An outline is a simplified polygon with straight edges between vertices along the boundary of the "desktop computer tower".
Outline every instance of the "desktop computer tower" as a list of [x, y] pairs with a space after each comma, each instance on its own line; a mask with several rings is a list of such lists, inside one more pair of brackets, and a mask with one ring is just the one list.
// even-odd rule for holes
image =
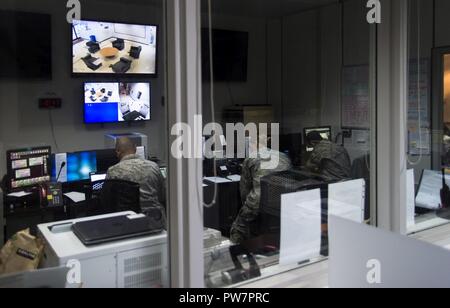
[[148, 138], [146, 135], [139, 133], [126, 133], [122, 134], [109, 134], [105, 135], [105, 145], [106, 149], [115, 149], [116, 145], [118, 139], [125, 137], [127, 137], [131, 139], [137, 147], [144, 147], [145, 157], [147, 158], [149, 157], [148, 148]]

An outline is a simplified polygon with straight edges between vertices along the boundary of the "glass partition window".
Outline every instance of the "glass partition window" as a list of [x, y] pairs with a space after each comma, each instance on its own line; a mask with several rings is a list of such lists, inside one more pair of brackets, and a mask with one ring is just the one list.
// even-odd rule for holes
[[328, 220], [330, 215], [337, 215], [361, 223], [371, 223], [375, 204], [371, 203], [375, 173], [372, 163], [376, 147], [372, 137], [375, 132], [374, 119], [375, 101], [371, 98], [374, 88], [371, 84], [373, 69], [371, 45], [371, 29], [366, 20], [367, 10], [361, 1], [329, 1], [320, 6], [306, 4], [302, 1], [282, 1], [264, 2], [256, 9], [248, 6], [241, 1], [215, 0], [210, 8], [207, 1], [203, 1], [202, 50], [204, 136], [203, 140], [204, 168], [205, 284], [209, 287], [229, 286], [272, 275], [325, 259], [328, 255]]
[[409, 83], [407, 137], [407, 157], [408, 163], [407, 186], [407, 216], [408, 232], [413, 233], [448, 223], [449, 192], [450, 176], [449, 168], [450, 132], [450, 48], [450, 40], [444, 29], [444, 12], [449, 12], [450, 7], [442, 2], [437, 2], [435, 7], [427, 1], [415, 0], [409, 2]]

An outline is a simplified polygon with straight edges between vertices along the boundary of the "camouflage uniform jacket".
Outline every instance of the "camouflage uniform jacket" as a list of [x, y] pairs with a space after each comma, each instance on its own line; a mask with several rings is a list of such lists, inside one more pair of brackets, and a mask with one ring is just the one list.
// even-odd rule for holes
[[123, 180], [133, 182], [140, 185], [140, 192], [141, 206], [144, 213], [147, 208], [160, 208], [165, 215], [165, 181], [157, 164], [150, 161], [141, 159], [138, 155], [128, 155], [123, 158], [120, 163], [110, 168], [107, 173], [107, 179]]
[[319, 173], [327, 179], [332, 180], [340, 180], [349, 179], [351, 176], [351, 162], [347, 150], [343, 147], [327, 140], [323, 140], [316, 145], [307, 164], [307, 166], [311, 171]]
[[[257, 158], [250, 158], [244, 161], [243, 166], [240, 186], [241, 196], [243, 202], [243, 206], [232, 226], [231, 233], [231, 241], [235, 243], [239, 243], [251, 237], [250, 231], [250, 225], [256, 222], [259, 215], [261, 192], [261, 179], [266, 176], [274, 173], [291, 169], [292, 165], [290, 159], [284, 154], [272, 150], [264, 149]], [[263, 169], [262, 163], [272, 160], [277, 154], [279, 157], [279, 164], [273, 169]]]

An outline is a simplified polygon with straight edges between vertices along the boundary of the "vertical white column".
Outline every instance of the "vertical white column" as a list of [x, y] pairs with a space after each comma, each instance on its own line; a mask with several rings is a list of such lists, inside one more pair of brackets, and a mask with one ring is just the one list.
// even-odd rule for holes
[[378, 151], [377, 163], [378, 169], [378, 178], [377, 182], [378, 188], [377, 198], [378, 212], [378, 227], [405, 234], [407, 233], [406, 212], [406, 173], [407, 169], [406, 158], [406, 133], [408, 76], [407, 72], [408, 56], [408, 0], [383, 0], [382, 5], [382, 22], [378, 27], [378, 68], [377, 72], [378, 128]]
[[[169, 147], [169, 208], [170, 226], [169, 235], [170, 241], [171, 281], [172, 287], [204, 287], [203, 246], [202, 173], [201, 160], [192, 158], [176, 159], [171, 155], [170, 145], [176, 137], [171, 135]], [[194, 131], [196, 115], [201, 114], [201, 82], [200, 65], [201, 57], [200, 48], [201, 44], [200, 21], [200, 0], [166, 0], [167, 57], [167, 83], [169, 136], [171, 127], [178, 123], [187, 123]], [[201, 135], [196, 138], [201, 141]]]

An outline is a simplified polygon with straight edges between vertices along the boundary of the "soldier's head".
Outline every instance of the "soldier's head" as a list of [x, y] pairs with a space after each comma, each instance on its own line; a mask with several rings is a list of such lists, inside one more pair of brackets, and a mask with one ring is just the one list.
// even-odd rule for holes
[[130, 138], [126, 137], [121, 137], [123, 138], [118, 139], [116, 145], [116, 151], [117, 157], [121, 160], [126, 156], [136, 154], [136, 146]]

